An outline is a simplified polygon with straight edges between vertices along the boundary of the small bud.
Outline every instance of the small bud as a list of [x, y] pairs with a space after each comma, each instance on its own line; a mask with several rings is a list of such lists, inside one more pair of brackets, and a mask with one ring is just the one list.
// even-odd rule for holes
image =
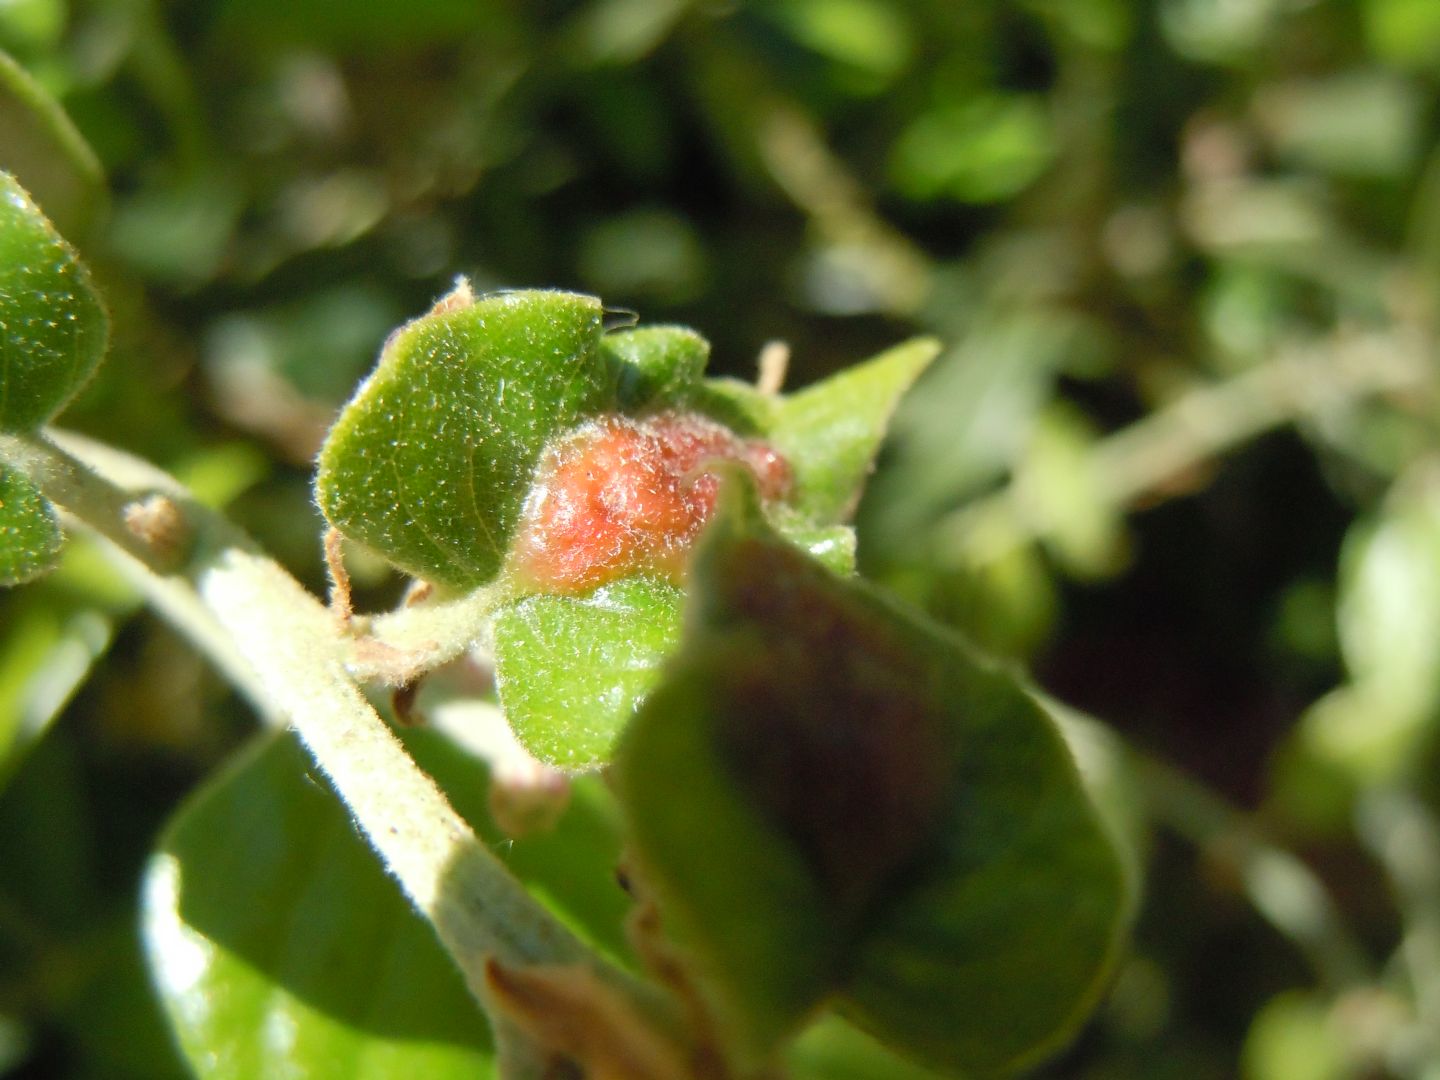
[[162, 493], [155, 493], [124, 505], [122, 513], [127, 530], [150, 549], [162, 562], [177, 561], [191, 537], [191, 530], [179, 505], [170, 497]]
[[744, 439], [717, 422], [697, 414], [665, 412], [641, 419], [613, 416], [588, 423], [550, 447], [542, 457], [531, 494], [523, 509], [512, 566], [523, 578], [550, 592], [584, 591], [632, 572], [650, 571], [678, 578], [692, 542], [713, 513], [720, 480], [711, 466], [718, 462], [736, 462], [751, 470], [763, 499], [778, 500], [788, 493], [791, 476], [788, 462], [763, 441]]

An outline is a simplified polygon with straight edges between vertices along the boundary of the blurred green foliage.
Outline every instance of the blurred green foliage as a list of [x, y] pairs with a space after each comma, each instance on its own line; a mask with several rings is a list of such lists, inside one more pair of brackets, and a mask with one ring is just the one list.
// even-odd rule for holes
[[[91, 263], [112, 309], [113, 357], [62, 422], [151, 458], [200, 487], [317, 589], [322, 582], [308, 474], [323, 431], [393, 325], [426, 309], [460, 271], [484, 288], [542, 285], [578, 289], [706, 333], [718, 372], [748, 377], [766, 340], [789, 341], [795, 386], [920, 331], [948, 346], [904, 408], [860, 516], [862, 570], [998, 652], [1030, 665], [1047, 689], [1111, 722], [1136, 748], [1180, 767], [1145, 773], [1156, 823], [1138, 939], [1099, 1017], [1049, 1077], [1435, 1077], [1440, 1069], [1440, 846], [1435, 733], [1440, 701], [1440, 383], [1435, 366], [1440, 290], [1440, 7], [1428, 0], [1023, 0], [536, 1], [13, 0], [1, 3], [0, 164], [16, 173]], [[78, 543], [44, 584], [0, 595], [0, 1076], [157, 1077], [180, 1070], [144, 980], [132, 927], [141, 864], [177, 800], [252, 731], [242, 705]], [[389, 603], [399, 584], [381, 568], [356, 569], [362, 601]], [[1221, 812], [1175, 777], [1203, 780], [1244, 810]], [[35, 87], [69, 113], [35, 121]]]

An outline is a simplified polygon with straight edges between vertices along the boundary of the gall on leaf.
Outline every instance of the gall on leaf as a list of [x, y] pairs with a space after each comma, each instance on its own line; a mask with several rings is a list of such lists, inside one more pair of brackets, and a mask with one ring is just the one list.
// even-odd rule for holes
[[598, 418], [568, 434], [546, 449], [536, 470], [534, 484], [524, 506], [511, 559], [512, 570], [520, 582], [544, 592], [573, 594], [639, 571], [680, 579], [691, 543], [713, 513], [720, 481], [714, 465], [735, 462], [753, 473], [760, 496], [768, 502], [783, 500], [791, 489], [792, 473], [788, 461], [764, 441], [742, 438], [728, 428], [700, 414], [667, 411], [640, 418], [613, 416]]

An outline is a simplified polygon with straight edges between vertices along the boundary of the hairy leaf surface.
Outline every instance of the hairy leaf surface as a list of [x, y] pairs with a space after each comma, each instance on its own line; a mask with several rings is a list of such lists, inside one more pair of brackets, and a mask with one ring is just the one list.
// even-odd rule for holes
[[61, 410], [86, 383], [104, 355], [108, 331], [107, 316], [83, 264], [13, 177], [0, 171], [0, 432], [26, 432], [42, 426]]
[[364, 382], [331, 431], [320, 457], [316, 491], [321, 508], [332, 524], [414, 575], [458, 591], [481, 586], [496, 576], [505, 557], [537, 461], [546, 442], [613, 403], [619, 372], [601, 353], [602, 307], [595, 298], [557, 292], [520, 292], [439, 305], [435, 311], [402, 327], [387, 343], [376, 371]]
[[28, 479], [17, 471], [0, 465], [0, 585], [13, 585], [33, 579], [51, 569], [59, 559], [63, 538], [52, 507]]

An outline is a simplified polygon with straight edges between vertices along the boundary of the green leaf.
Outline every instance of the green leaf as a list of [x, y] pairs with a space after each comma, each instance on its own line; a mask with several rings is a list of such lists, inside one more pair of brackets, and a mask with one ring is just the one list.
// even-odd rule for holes
[[86, 268], [12, 176], [0, 172], [0, 432], [24, 432], [40, 427], [61, 410], [90, 378], [104, 354], [109, 323]]
[[895, 141], [890, 168], [896, 185], [906, 196], [920, 200], [947, 198], [978, 204], [1000, 202], [1015, 195], [1035, 181], [1048, 168], [1056, 156], [1058, 143], [1052, 120], [1042, 100], [1033, 95], [989, 93], [943, 103], [917, 115]]
[[469, 1078], [492, 1075], [486, 1023], [431, 930], [411, 909], [357, 834], [337, 798], [307, 774], [308, 761], [293, 737], [271, 738], [187, 801], [146, 869], [143, 922], [152, 972], [185, 1056], [201, 1078], [413, 1076]]
[[[541, 760], [568, 771], [585, 771], [608, 763], [615, 740], [658, 681], [663, 663], [680, 641], [683, 591], [665, 580], [635, 574], [581, 596], [534, 594], [504, 608], [496, 615], [493, 627], [497, 685], [507, 720], [527, 749]], [[814, 526], [788, 520], [778, 526], [784, 536], [836, 573], [855, 573], [854, 533], [848, 526]]]
[[1066, 405], [1052, 405], [1036, 418], [1035, 429], [1023, 459], [1018, 463], [1014, 483], [1023, 523], [1040, 538], [1069, 573], [1079, 578], [1096, 578], [1115, 573], [1124, 561], [1124, 544], [1121, 509], [1108, 491], [1096, 466], [1093, 449], [1097, 438], [1084, 414]]
[[795, 476], [795, 506], [801, 514], [820, 524], [846, 520], [853, 512], [898, 400], [939, 353], [939, 344], [932, 339], [916, 339], [889, 350], [867, 362], [845, 370], [795, 394], [778, 400], [774, 415], [763, 433], [790, 462]]
[[72, 610], [65, 597], [49, 593], [48, 588], [28, 594], [25, 603], [11, 603], [6, 608], [7, 635], [0, 642], [0, 794], [24, 760], [29, 750], [42, 738], [108, 649], [113, 631], [111, 621], [95, 609]]
[[1440, 701], [1440, 500], [1425, 479], [1413, 475], [1400, 481], [1381, 512], [1351, 525], [1342, 552], [1335, 611], [1340, 648], [1352, 681], [1329, 692], [1307, 710], [1299, 729], [1306, 755], [1364, 785], [1391, 782], [1422, 764], [1420, 749], [1433, 737], [1435, 710]]
[[63, 538], [52, 507], [23, 474], [0, 464], [0, 585], [13, 585], [30, 580], [52, 569], [59, 559]]
[[699, 385], [709, 356], [709, 342], [691, 329], [675, 326], [647, 326], [611, 333], [602, 340], [602, 350], [613, 359], [621, 374], [618, 396], [619, 406], [627, 412], [686, 405]]
[[500, 569], [542, 448], [549, 439], [613, 404], [619, 372], [601, 351], [602, 307], [596, 298], [558, 292], [531, 291], [497, 295], [470, 302], [452, 295], [431, 313], [404, 326], [387, 343], [376, 371], [364, 382], [331, 431], [320, 456], [316, 493], [322, 510], [333, 525], [412, 574], [456, 590], [474, 588], [492, 579]]
[[722, 377], [703, 380], [693, 399], [694, 407], [741, 434], [749, 436], [767, 436], [775, 420], [780, 399], [773, 395], [761, 392], [752, 384], [731, 378]]
[[850, 525], [815, 525], [801, 518], [778, 513], [770, 523], [782, 538], [806, 552], [829, 570], [844, 577], [857, 573], [856, 531]]
[[682, 593], [664, 580], [635, 575], [581, 596], [531, 595], [501, 611], [493, 624], [497, 686], [507, 719], [528, 750], [542, 760], [568, 770], [582, 770], [606, 763], [614, 740], [658, 678], [658, 668], [679, 639]]
[[937, 1080], [937, 1074], [898, 1057], [892, 1052], [834, 1014], [828, 1014], [810, 1026], [787, 1050], [786, 1061], [791, 1076], [798, 1080]]
[[[620, 372], [620, 400], [630, 410], [691, 405], [741, 432], [773, 440], [788, 459], [795, 476], [795, 497], [773, 510], [777, 531], [836, 573], [854, 573], [856, 540], [850, 527], [838, 524], [856, 501], [897, 399], [938, 352], [933, 342], [920, 340], [902, 346], [784, 400], [731, 380], [700, 380], [709, 345], [692, 331], [675, 327], [651, 327], [610, 334], [601, 344]], [[494, 637], [501, 699], [512, 726], [532, 754], [563, 769], [582, 770], [605, 764], [615, 739], [658, 679], [658, 668], [679, 641], [681, 593], [671, 585], [640, 575], [583, 596], [535, 595], [506, 608], [495, 618]]]
[[1111, 966], [1131, 905], [1126, 863], [1084, 786], [1067, 746], [1047, 712], [1007, 673], [980, 660], [947, 632], [852, 580], [839, 579], [767, 531], [756, 507], [737, 508], [734, 487], [696, 555], [685, 643], [617, 747], [613, 776], [642, 878], [656, 896], [669, 929], [688, 950], [724, 1024], [757, 1054], [771, 1049], [825, 999], [880, 1041], [932, 1067], [1001, 1072], [1034, 1060], [1069, 1035], [1094, 1003]]
[[[104, 174], [97, 157], [53, 96], [7, 54], [0, 50], [0, 168], [21, 178], [67, 235], [80, 236], [99, 215], [107, 200]], [[15, 5], [0, 5], [0, 15], [13, 10]]]

